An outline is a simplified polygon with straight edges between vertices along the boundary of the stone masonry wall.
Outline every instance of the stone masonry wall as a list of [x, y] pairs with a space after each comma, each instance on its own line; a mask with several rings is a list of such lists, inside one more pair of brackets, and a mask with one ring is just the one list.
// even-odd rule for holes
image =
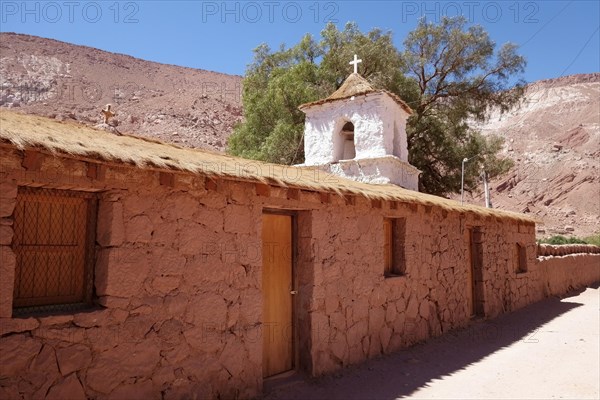
[[[538, 288], [540, 279], [540, 269], [536, 262], [536, 249], [534, 224], [509, 224], [495, 219], [485, 222], [484, 260], [485, 300], [485, 318], [492, 318], [503, 313], [515, 310], [524, 306], [540, 300], [545, 296]], [[526, 248], [527, 272], [519, 272], [517, 266], [517, 242]]]
[[542, 273], [544, 285], [543, 289], [547, 295], [561, 296], [566, 294], [570, 291], [591, 285], [600, 282], [600, 254], [574, 254], [565, 256], [551, 256], [538, 258], [537, 262]]
[[[159, 184], [159, 173], [126, 168], [108, 168], [103, 179], [87, 178], [86, 163], [43, 156], [37, 171], [24, 171], [19, 153], [2, 150], [0, 175], [2, 199], [0, 302], [0, 398], [145, 398], [183, 398], [194, 392], [198, 397], [249, 398], [260, 393], [262, 386], [260, 327], [261, 299], [260, 205], [249, 205], [248, 192], [235, 185], [212, 186], [199, 177], [179, 176], [172, 187]], [[11, 318], [15, 258], [10, 246], [12, 238], [12, 211], [18, 183], [44, 184], [57, 188], [100, 190], [95, 279], [98, 307], [91, 311], [25, 318]]]
[[[296, 278], [298, 294], [295, 301], [299, 351], [298, 368], [315, 376], [399, 349], [470, 323], [473, 306], [469, 232], [476, 226], [483, 230], [483, 303], [486, 318], [516, 309], [561, 290], [562, 274], [583, 275], [574, 284], [584, 284], [594, 278], [594, 267], [567, 266], [568, 261], [536, 261], [534, 225], [445, 211], [435, 207], [386, 201], [372, 201], [358, 196], [340, 196], [187, 175], [110, 166], [40, 155], [24, 153], [0, 148], [0, 398], [123, 398], [187, 398], [191, 397], [253, 398], [262, 392], [262, 269], [261, 216], [264, 209], [296, 210], [297, 236]], [[99, 201], [95, 277], [97, 307], [91, 311], [12, 319], [15, 258], [11, 248], [14, 204], [18, 185], [42, 185], [59, 189], [98, 191]], [[406, 218], [405, 276], [384, 277], [383, 218]], [[527, 272], [517, 272], [517, 242], [527, 248]]]
[[[529, 296], [527, 282], [537, 280], [539, 272], [533, 265], [530, 272], [517, 276], [513, 253], [517, 240], [526, 243], [529, 251], [535, 246], [533, 225], [522, 225], [450, 213], [432, 207], [398, 204], [395, 209], [373, 209], [369, 203], [361, 200], [356, 203], [352, 213], [335, 204], [326, 209], [312, 212], [312, 232], [318, 251], [315, 251], [313, 300], [308, 311], [311, 318], [313, 339], [312, 356], [313, 374], [322, 374], [382, 354], [393, 352], [399, 349], [469, 323], [472, 313], [469, 254], [469, 228], [483, 225], [485, 233], [484, 282], [485, 316], [492, 316], [517, 308], [542, 296]], [[383, 233], [381, 229], [384, 217], [406, 217], [406, 276], [383, 277]], [[535, 251], [528, 253], [528, 261], [534, 264]]]
[[575, 244], [553, 245], [549, 244], [539, 243], [537, 247], [537, 252], [538, 256], [544, 257], [553, 256], [564, 256], [572, 254], [600, 254], [600, 247], [598, 246], [587, 244]]

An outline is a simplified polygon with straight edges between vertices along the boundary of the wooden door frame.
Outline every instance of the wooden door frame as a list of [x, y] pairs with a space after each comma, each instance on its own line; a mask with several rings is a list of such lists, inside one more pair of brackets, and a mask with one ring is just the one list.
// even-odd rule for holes
[[[485, 290], [483, 277], [484, 261], [484, 237], [485, 233], [484, 228], [480, 225], [468, 226], [469, 234], [469, 241], [470, 263], [469, 267], [471, 271], [472, 289], [472, 317], [477, 318], [485, 317]], [[474, 235], [480, 235], [480, 242], [476, 242]]]
[[[291, 241], [292, 245], [291, 251], [292, 253], [291, 267], [292, 269], [291, 274], [292, 280], [291, 285], [293, 290], [298, 290], [297, 283], [297, 264], [298, 242], [298, 212], [294, 210], [279, 209], [273, 208], [263, 208], [261, 216], [265, 214], [290, 216], [292, 225], [291, 227], [292, 235]], [[290, 371], [297, 371], [299, 366], [298, 326], [297, 322], [298, 316], [297, 310], [298, 304], [298, 295], [292, 295], [292, 314], [291, 318], [292, 322], [292, 368]], [[280, 375], [275, 375], [264, 379], [271, 379], [276, 378]], [[285, 374], [289, 372], [281, 372]]]

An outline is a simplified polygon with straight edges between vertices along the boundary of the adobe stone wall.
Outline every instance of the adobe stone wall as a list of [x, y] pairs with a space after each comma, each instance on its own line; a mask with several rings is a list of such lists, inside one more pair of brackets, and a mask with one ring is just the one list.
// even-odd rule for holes
[[[252, 398], [262, 390], [261, 296], [260, 205], [249, 204], [247, 193], [222, 182], [219, 187], [202, 178], [179, 175], [172, 185], [161, 185], [160, 173], [113, 167], [107, 168], [99, 177], [89, 178], [87, 163], [42, 155], [30, 171], [23, 168], [23, 153], [1, 149], [0, 185], [2, 200], [1, 212], [0, 339], [0, 398], [162, 398], [188, 398], [192, 392], [201, 398]], [[13, 234], [11, 217], [18, 185], [41, 184], [54, 188], [99, 191], [95, 283], [98, 307], [89, 311], [11, 319], [15, 258], [10, 246]]]
[[[481, 227], [483, 234], [483, 308], [486, 319], [507, 312], [568, 288], [561, 281], [568, 275], [572, 286], [595, 280], [593, 258], [576, 258], [577, 262], [550, 260], [536, 261], [534, 225], [445, 211], [435, 207], [312, 192], [120, 166], [107, 166], [88, 162], [0, 148], [0, 398], [127, 398], [132, 397], [177, 399], [190, 397], [252, 398], [262, 393], [262, 268], [261, 217], [264, 209], [295, 210], [297, 230], [296, 311], [299, 368], [315, 376], [399, 349], [470, 323], [472, 315], [470, 229]], [[18, 184], [99, 192], [95, 278], [97, 307], [90, 311], [12, 319], [15, 258], [10, 246], [13, 233], [12, 217]], [[383, 218], [406, 217], [406, 276], [384, 278]], [[527, 248], [527, 272], [517, 272], [516, 242]]]
[[[521, 307], [543, 297], [542, 293], [529, 293], [529, 286], [538, 284], [540, 271], [535, 265], [535, 241], [533, 225], [479, 218], [473, 215], [462, 215], [424, 206], [398, 204], [396, 208], [373, 209], [370, 204], [358, 202], [351, 211], [335, 205], [311, 213], [312, 235], [319, 240], [314, 243], [314, 285], [309, 312], [312, 329], [312, 370], [314, 374], [328, 373], [344, 366], [357, 363], [378, 355], [389, 353], [470, 323], [472, 315], [469, 229], [481, 225], [484, 230], [484, 302], [485, 316], [490, 317]], [[406, 217], [406, 276], [385, 278], [383, 274], [383, 233], [381, 228], [384, 217]], [[532, 265], [527, 273], [517, 275], [515, 254], [517, 242], [525, 243], [528, 250], [528, 262]]]
[[571, 291], [595, 284], [600, 283], [600, 254], [580, 254], [582, 253], [563, 256], [543, 256], [538, 258], [537, 263], [539, 267], [543, 272], [542, 276], [545, 287], [544, 288], [546, 294], [550, 296], [563, 296]]
[[[342, 210], [333, 208], [313, 213], [313, 235], [332, 245], [319, 247], [314, 264], [315, 272], [314, 301], [310, 310], [313, 329], [312, 366], [315, 374], [327, 373], [343, 366], [360, 362], [368, 358], [391, 352], [442, 332], [442, 327], [447, 329], [465, 324], [468, 318], [464, 291], [453, 290], [462, 276], [466, 282], [466, 271], [452, 270], [461, 250], [450, 247], [452, 238], [434, 239], [439, 230], [432, 228], [435, 216], [418, 207], [386, 210], [387, 217], [407, 216], [407, 262], [408, 268], [406, 276], [385, 278], [383, 274], [383, 237], [381, 212], [375, 212], [359, 206], [349, 215]], [[446, 247], [445, 251], [430, 257], [424, 257], [435, 244], [440, 245], [443, 239]], [[449, 230], [444, 225], [439, 229], [460, 237], [460, 231]]]
[[557, 256], [564, 256], [572, 254], [600, 254], [600, 247], [598, 246], [587, 244], [572, 244], [554, 245], [542, 243], [539, 243], [537, 247], [537, 252], [538, 256], [542, 257]]
[[[521, 308], [544, 298], [544, 294], [540, 288], [540, 268], [536, 263], [536, 253], [535, 228], [533, 224], [526, 224], [488, 219], [484, 225], [484, 265], [483, 272], [485, 284], [485, 291], [484, 298], [486, 318], [493, 318], [501, 314]], [[517, 262], [517, 242], [526, 248], [527, 272], [519, 272]]]

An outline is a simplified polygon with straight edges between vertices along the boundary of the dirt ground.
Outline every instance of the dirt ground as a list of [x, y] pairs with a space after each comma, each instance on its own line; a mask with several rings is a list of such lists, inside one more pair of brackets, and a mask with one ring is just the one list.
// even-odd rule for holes
[[551, 298], [490, 321], [479, 321], [462, 330], [453, 332], [403, 351], [343, 370], [335, 375], [313, 380], [301, 380], [272, 388], [264, 398], [269, 400], [288, 399], [392, 399], [405, 397], [425, 399], [507, 399], [542, 399], [559, 398], [600, 399], [600, 291], [596, 286], [579, 293], [575, 293], [563, 299]]

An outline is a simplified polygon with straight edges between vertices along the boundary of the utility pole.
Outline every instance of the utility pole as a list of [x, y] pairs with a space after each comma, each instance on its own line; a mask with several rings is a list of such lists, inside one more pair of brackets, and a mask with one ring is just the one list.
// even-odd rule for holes
[[482, 168], [482, 174], [481, 174], [483, 181], [484, 185], [485, 205], [486, 208], [492, 208], [492, 204], [491, 204], [489, 188], [487, 180], [487, 173]]
[[468, 158], [464, 158], [462, 161], [461, 183], [461, 205], [465, 204], [464, 203], [464, 179], [465, 167], [465, 163], [469, 160]]

